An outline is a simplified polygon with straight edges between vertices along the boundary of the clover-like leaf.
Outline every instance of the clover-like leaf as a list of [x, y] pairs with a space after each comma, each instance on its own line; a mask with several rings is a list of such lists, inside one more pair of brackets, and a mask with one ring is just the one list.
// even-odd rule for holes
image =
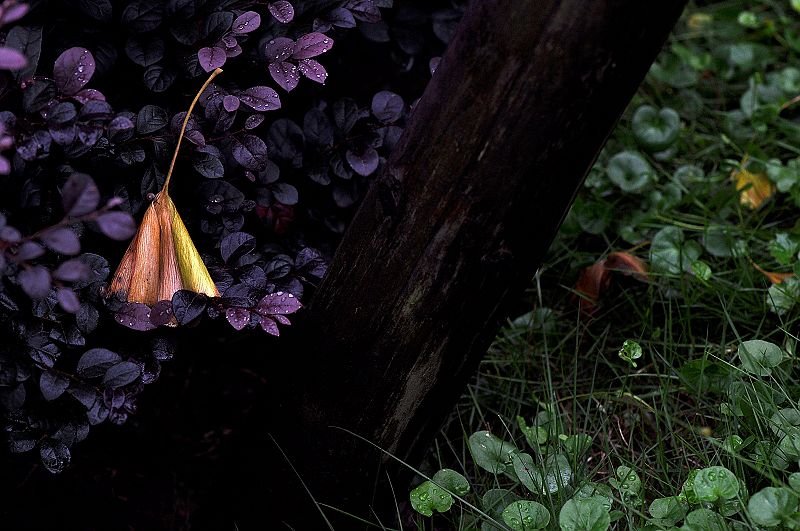
[[694, 478], [693, 485], [694, 491], [698, 499], [702, 502], [714, 502], [718, 500], [727, 500], [735, 498], [738, 494], [739, 490], [739, 483], [737, 478], [731, 471], [724, 467], [720, 466], [713, 466], [699, 470]]
[[783, 359], [783, 354], [779, 346], [769, 342], [761, 340], [750, 340], [742, 343], [739, 347], [737, 353], [743, 369], [749, 373], [759, 376], [769, 376], [773, 368], [779, 365]]
[[655, 174], [651, 166], [639, 153], [632, 151], [623, 151], [615, 155], [610, 159], [607, 172], [610, 181], [616, 185], [625, 192], [632, 193], [642, 192], [651, 184], [654, 179]]
[[424, 482], [412, 490], [410, 494], [411, 505], [414, 510], [426, 516], [432, 516], [434, 510], [441, 513], [448, 511], [453, 504], [453, 500], [452, 496], [440, 487], [428, 480]]
[[632, 130], [637, 141], [648, 151], [663, 151], [670, 147], [678, 138], [680, 131], [680, 119], [678, 114], [674, 109], [668, 108], [657, 109], [648, 105], [638, 107], [632, 118]]

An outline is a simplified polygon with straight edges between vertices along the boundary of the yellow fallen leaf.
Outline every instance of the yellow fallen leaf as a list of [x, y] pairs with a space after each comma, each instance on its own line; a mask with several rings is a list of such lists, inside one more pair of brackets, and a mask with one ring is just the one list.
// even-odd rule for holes
[[731, 177], [735, 184], [737, 190], [740, 191], [740, 204], [754, 210], [758, 208], [775, 193], [776, 189], [773, 183], [769, 180], [767, 176], [761, 173], [753, 173], [746, 169], [747, 156], [745, 156], [738, 169], [736, 169], [731, 173]]
[[146, 211], [139, 228], [122, 259], [108, 289], [108, 293], [128, 302], [137, 302], [152, 306], [162, 300], [171, 300], [176, 291], [188, 290], [214, 297], [220, 295], [187, 230], [168, 192], [168, 188], [188, 121], [193, 109], [206, 87], [222, 70], [217, 68], [204, 84], [193, 100], [185, 117], [164, 185]]

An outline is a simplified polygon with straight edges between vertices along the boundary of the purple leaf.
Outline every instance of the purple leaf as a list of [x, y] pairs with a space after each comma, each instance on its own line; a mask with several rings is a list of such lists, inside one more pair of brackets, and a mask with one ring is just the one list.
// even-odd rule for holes
[[237, 44], [236, 46], [228, 48], [226, 46], [225, 51], [226, 58], [232, 58], [241, 55], [242, 51], [243, 51], [241, 47]]
[[281, 105], [279, 96], [275, 90], [266, 86], [256, 86], [243, 90], [238, 96], [242, 103], [257, 111], [269, 111], [279, 109]]
[[235, 307], [226, 309], [226, 319], [236, 331], [241, 330], [250, 322], [250, 311], [244, 308]]
[[45, 400], [50, 401], [55, 400], [64, 393], [68, 387], [70, 382], [69, 379], [49, 371], [43, 371], [40, 380], [40, 389]]
[[5, 157], [4, 156], [0, 156], [0, 175], [7, 175], [10, 173], [11, 167], [9, 160]]
[[187, 290], [178, 290], [173, 296], [172, 301], [173, 313], [179, 324], [183, 325], [187, 325], [202, 314], [206, 307], [207, 303], [207, 296]]
[[21, 241], [21, 233], [15, 228], [11, 226], [7, 225], [0, 228], [0, 240], [10, 243], [15, 243]]
[[299, 62], [298, 67], [299, 71], [308, 78], [320, 84], [324, 84], [327, 78], [328, 74], [324, 67], [318, 62], [312, 59], [304, 59]]
[[233, 34], [244, 34], [249, 33], [257, 29], [261, 23], [260, 15], [254, 11], [248, 11], [237, 17], [233, 22], [232, 27]]
[[254, 129], [263, 123], [265, 119], [264, 115], [258, 114], [252, 114], [246, 119], [244, 125], [245, 129], [250, 130]]
[[288, 92], [291, 92], [298, 84], [300, 77], [297, 67], [291, 63], [285, 62], [270, 64], [268, 68], [271, 75], [276, 82], [277, 83]]
[[6, 25], [18, 20], [28, 13], [30, 5], [22, 3], [17, 3], [5, 8], [0, 19], [0, 25]]
[[281, 324], [288, 326], [290, 326], [291, 322], [287, 316], [279, 314], [273, 314], [271, 317], [276, 321]]
[[372, 0], [350, 0], [344, 7], [348, 8], [357, 19], [370, 23], [378, 23], [381, 19], [381, 15], [379, 10]]
[[357, 153], [352, 150], [347, 150], [346, 155], [346, 160], [353, 170], [360, 175], [367, 176], [371, 174], [377, 169], [379, 162], [379, 156], [376, 150], [371, 147], [367, 147], [361, 151]]
[[293, 57], [297, 59], [305, 59], [317, 56], [331, 49], [334, 40], [319, 32], [313, 32], [302, 36], [297, 41], [294, 48]]
[[46, 297], [49, 293], [51, 285], [51, 279], [49, 271], [44, 266], [34, 266], [23, 270], [18, 275], [18, 279], [23, 290], [27, 295], [33, 299], [40, 299]]
[[389, 91], [382, 91], [377, 93], [373, 96], [371, 108], [374, 116], [384, 123], [391, 123], [400, 118], [404, 109], [404, 100], [398, 95]]
[[198, 53], [198, 59], [201, 66], [206, 72], [210, 72], [225, 65], [226, 59], [225, 50], [216, 46], [214, 47], [202, 47]]
[[76, 371], [81, 377], [90, 379], [99, 377], [103, 375], [109, 367], [121, 361], [121, 357], [114, 352], [103, 348], [94, 348], [85, 352], [79, 359], [77, 364]]
[[75, 259], [71, 259], [61, 263], [56, 269], [53, 274], [54, 278], [62, 281], [73, 282], [83, 280], [88, 278], [90, 271], [89, 266], [83, 262], [79, 257]]
[[293, 313], [300, 309], [302, 306], [298, 299], [293, 294], [280, 291], [275, 293], [269, 294], [262, 298], [257, 305], [256, 310], [260, 315], [272, 315], [279, 314], [284, 315]]
[[76, 294], [72, 289], [64, 287], [59, 287], [57, 290], [57, 298], [60, 306], [68, 313], [76, 313], [80, 308], [80, 302]]
[[31, 241], [26, 241], [19, 245], [17, 249], [16, 258], [18, 260], [25, 261], [34, 259], [43, 255], [45, 251], [41, 245]]
[[246, 169], [257, 171], [262, 169], [266, 166], [267, 156], [267, 147], [263, 140], [256, 136], [251, 134], [243, 134], [240, 138], [232, 137], [232, 153], [234, 158], [240, 165]]
[[265, 48], [265, 54], [269, 64], [276, 63], [285, 61], [290, 58], [295, 49], [295, 41], [285, 37], [279, 37], [269, 41]]
[[73, 96], [74, 99], [84, 105], [90, 101], [106, 101], [105, 95], [99, 91], [95, 89], [83, 89]]
[[150, 314], [150, 321], [153, 325], [158, 326], [166, 325], [173, 321], [173, 317], [172, 302], [169, 300], [163, 300], [156, 303], [152, 308]]
[[232, 262], [244, 255], [249, 253], [255, 249], [256, 241], [252, 235], [244, 232], [235, 232], [224, 237], [220, 243], [220, 250], [223, 261], [226, 263]]
[[19, 51], [15, 49], [7, 47], [0, 47], [0, 70], [18, 70], [24, 68], [27, 64], [27, 57]]
[[352, 28], [356, 26], [355, 20], [351, 12], [344, 8], [335, 8], [326, 14], [324, 18], [332, 25], [342, 28]]
[[267, 316], [261, 316], [260, 321], [260, 325], [263, 330], [269, 334], [276, 336], [279, 336], [280, 334], [277, 324], [271, 317]]
[[78, 238], [74, 231], [67, 227], [59, 227], [40, 234], [39, 239], [48, 247], [58, 253], [65, 255], [77, 255], [80, 251], [80, 243]]
[[239, 108], [240, 100], [235, 96], [229, 95], [223, 96], [223, 106], [227, 112], [235, 112]]
[[55, 62], [54, 69], [54, 79], [57, 87], [65, 94], [69, 96], [76, 94], [85, 85], [86, 85], [93, 75], [95, 70], [95, 62], [92, 55], [86, 48], [74, 47], [67, 50], [60, 55]]
[[81, 216], [94, 211], [99, 203], [100, 196], [98, 188], [92, 179], [88, 175], [81, 173], [73, 173], [66, 182], [62, 190], [62, 203], [65, 213], [69, 216]]
[[128, 328], [139, 331], [147, 331], [156, 328], [150, 321], [150, 317], [151, 309], [145, 304], [128, 302], [124, 304], [120, 310], [118, 310], [114, 316], [115, 321]]
[[268, 8], [273, 17], [280, 22], [286, 24], [292, 21], [294, 17], [294, 9], [290, 2], [283, 0], [279, 0], [268, 5]]
[[103, 376], [103, 384], [112, 388], [118, 388], [129, 384], [133, 382], [141, 376], [141, 368], [139, 364], [128, 361], [122, 361], [110, 367]]
[[429, 68], [431, 75], [433, 75], [438, 67], [439, 64], [441, 60], [441, 57], [434, 57], [430, 59], [429, 64]]
[[102, 233], [115, 240], [125, 240], [131, 238], [136, 232], [136, 224], [132, 216], [128, 213], [116, 211], [102, 213], [96, 220]]

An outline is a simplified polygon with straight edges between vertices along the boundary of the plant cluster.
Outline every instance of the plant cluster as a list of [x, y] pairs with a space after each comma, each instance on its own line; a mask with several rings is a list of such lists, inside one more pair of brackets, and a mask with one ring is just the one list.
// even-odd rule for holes
[[[322, 278], [340, 237], [368, 185], [397, 142], [409, 111], [408, 100], [387, 89], [392, 79], [373, 81], [367, 75], [352, 75], [354, 55], [336, 54], [340, 45], [365, 39], [383, 46], [381, 60], [394, 76], [413, 81], [411, 95], [418, 95], [431, 72], [463, 9], [460, 3], [433, 3], [423, 9], [408, 4], [390, 11], [392, 0], [299, 0], [258, 3], [223, 0], [146, 0], [67, 2], [55, 0], [26, 4], [6, 0], [0, 7], [0, 186], [0, 335], [0, 409], [11, 452], [37, 450], [47, 468], [56, 473], [70, 464], [70, 446], [86, 437], [90, 426], [107, 421], [121, 423], [136, 410], [136, 396], [159, 376], [161, 363], [173, 357], [175, 334], [160, 324], [196, 325], [203, 318], [223, 317], [231, 327], [220, 334], [257, 327], [274, 336]], [[226, 71], [202, 93], [197, 110], [190, 116], [170, 192], [221, 296], [213, 298], [183, 290], [151, 307], [106, 297], [106, 285], [152, 196], [161, 189], [188, 103], [208, 72], [220, 67]], [[120, 325], [148, 334], [123, 343], [112, 339]]]

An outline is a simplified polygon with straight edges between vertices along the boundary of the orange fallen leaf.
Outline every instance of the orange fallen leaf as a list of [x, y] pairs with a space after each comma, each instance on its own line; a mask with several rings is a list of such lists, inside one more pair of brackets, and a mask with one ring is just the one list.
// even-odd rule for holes
[[156, 195], [145, 213], [139, 228], [122, 259], [112, 279], [107, 293], [127, 302], [141, 303], [151, 306], [162, 300], [171, 300], [176, 291], [188, 290], [214, 297], [220, 294], [198, 252], [168, 192], [171, 177], [188, 121], [200, 95], [208, 85], [222, 70], [217, 68], [211, 75], [194, 98], [184, 119], [175, 150], [163, 187]]
[[731, 174], [731, 179], [735, 182], [736, 190], [740, 192], [740, 204], [753, 210], [757, 209], [775, 193], [776, 189], [775, 185], [771, 182], [765, 174], [761, 173], [753, 173], [746, 169], [748, 157], [747, 154], [742, 160], [738, 169], [734, 169]]
[[790, 273], [770, 272], [765, 270], [757, 264], [751, 260], [751, 263], [754, 267], [757, 270], [761, 273], [773, 284], [779, 284], [783, 282], [787, 279], [795, 276], [794, 273]]
[[647, 266], [643, 260], [631, 254], [624, 252], [612, 252], [607, 257], [605, 265], [606, 269], [621, 272], [624, 274], [633, 276], [638, 280], [645, 282], [649, 280]]
[[574, 289], [579, 295], [579, 305], [581, 314], [589, 316], [596, 310], [597, 303], [602, 295], [611, 286], [612, 272], [620, 272], [644, 282], [648, 281], [647, 267], [644, 261], [630, 253], [622, 252], [614, 252], [590, 266], [583, 269], [580, 273]]

